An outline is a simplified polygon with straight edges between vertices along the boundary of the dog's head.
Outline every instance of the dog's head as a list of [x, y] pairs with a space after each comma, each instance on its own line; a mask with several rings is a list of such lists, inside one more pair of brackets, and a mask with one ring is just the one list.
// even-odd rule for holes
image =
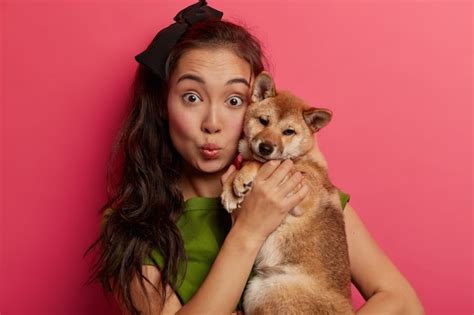
[[296, 158], [309, 152], [315, 143], [313, 135], [331, 121], [332, 114], [330, 110], [322, 108], [313, 108], [305, 102], [287, 91], [276, 91], [274, 83], [270, 74], [264, 71], [257, 76], [253, 86], [251, 98], [252, 102], [247, 109], [244, 122], [244, 136], [245, 146], [252, 152], [244, 152], [245, 148], [240, 148], [241, 152], [246, 155], [262, 162], [266, 160]]

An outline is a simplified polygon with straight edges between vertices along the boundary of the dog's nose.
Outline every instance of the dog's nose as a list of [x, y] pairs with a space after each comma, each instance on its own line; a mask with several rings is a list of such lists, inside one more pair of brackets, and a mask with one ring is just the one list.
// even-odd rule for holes
[[270, 144], [263, 142], [259, 144], [259, 151], [262, 155], [267, 156], [265, 155], [270, 155], [273, 151], [273, 146]]

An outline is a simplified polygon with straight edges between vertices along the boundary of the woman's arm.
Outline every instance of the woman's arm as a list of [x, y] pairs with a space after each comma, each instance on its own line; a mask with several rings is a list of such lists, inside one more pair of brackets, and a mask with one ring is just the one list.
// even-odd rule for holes
[[413, 288], [396, 267], [377, 245], [352, 207], [348, 203], [344, 210], [345, 222], [351, 268], [352, 281], [358, 289], [367, 302], [358, 310], [357, 315], [380, 314], [401, 314], [405, 315], [410, 314], [424, 314], [424, 309]]
[[247, 240], [231, 229], [208, 275], [203, 283], [194, 296], [183, 307], [177, 314], [228, 314], [235, 310], [245, 286], [261, 244], [250, 240]]

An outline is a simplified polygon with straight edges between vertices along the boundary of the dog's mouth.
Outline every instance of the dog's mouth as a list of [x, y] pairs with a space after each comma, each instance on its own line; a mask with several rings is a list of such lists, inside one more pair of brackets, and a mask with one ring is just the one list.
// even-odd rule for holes
[[263, 163], [264, 163], [271, 160], [281, 160], [281, 158], [272, 154], [268, 156], [265, 156], [251, 150], [252, 156], [255, 160], [260, 162]]
[[253, 158], [258, 161], [262, 163], [264, 163], [268, 161], [270, 159], [267, 159], [258, 154], [257, 154], [253, 152]]

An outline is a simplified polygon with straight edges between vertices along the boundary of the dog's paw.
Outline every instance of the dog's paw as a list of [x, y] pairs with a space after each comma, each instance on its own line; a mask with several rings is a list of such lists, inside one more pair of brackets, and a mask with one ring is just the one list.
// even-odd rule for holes
[[252, 186], [253, 180], [251, 179], [246, 178], [240, 174], [238, 174], [234, 180], [233, 184], [233, 188], [235, 195], [241, 198], [245, 196], [250, 190]]
[[239, 208], [241, 203], [242, 203], [243, 199], [235, 196], [232, 190], [224, 190], [222, 194], [221, 195], [221, 201], [224, 208], [230, 213], [232, 213], [235, 209]]

